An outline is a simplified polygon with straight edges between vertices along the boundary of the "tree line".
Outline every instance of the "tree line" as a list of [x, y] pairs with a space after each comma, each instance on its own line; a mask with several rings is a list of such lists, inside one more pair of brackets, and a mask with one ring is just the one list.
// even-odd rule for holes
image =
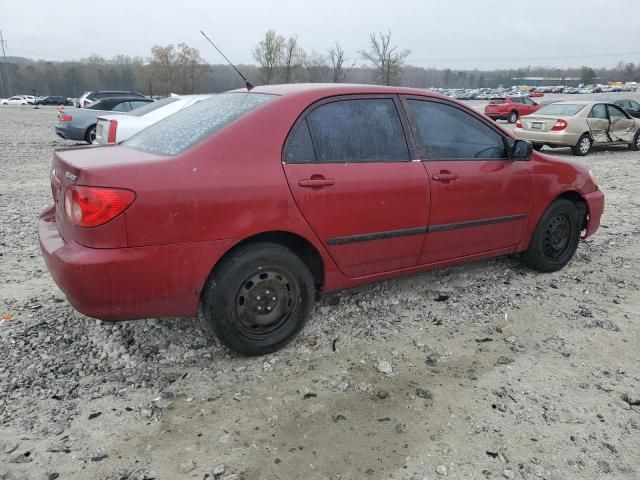
[[[305, 50], [297, 36], [285, 37], [270, 29], [251, 52], [256, 64], [238, 66], [243, 73], [256, 84], [307, 82], [345, 82], [409, 86], [421, 88], [437, 87], [458, 88], [508, 87], [522, 83], [522, 77], [551, 77], [559, 79], [578, 78], [585, 84], [610, 81], [640, 81], [640, 63], [619, 63], [615, 68], [559, 68], [532, 66], [513, 69], [480, 70], [418, 67], [406, 63], [411, 51], [399, 47], [392, 42], [391, 32], [371, 33], [366, 47], [349, 57], [337, 40], [323, 52]], [[182, 44], [153, 47], [148, 58], [119, 55], [109, 59], [95, 55], [76, 61], [57, 62], [9, 57], [7, 65], [0, 65], [0, 96], [6, 97], [17, 94], [30, 94], [34, 90], [40, 95], [59, 95], [75, 97], [89, 90], [133, 90], [153, 96], [163, 96], [173, 93], [187, 94], [224, 91], [244, 86], [243, 82], [229, 65], [207, 65], [196, 48]]]

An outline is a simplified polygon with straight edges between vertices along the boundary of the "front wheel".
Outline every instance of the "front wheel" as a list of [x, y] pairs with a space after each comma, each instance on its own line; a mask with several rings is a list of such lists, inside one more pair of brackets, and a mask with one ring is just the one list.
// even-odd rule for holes
[[307, 266], [293, 251], [281, 245], [269, 243], [254, 243], [240, 248], [223, 259], [208, 282], [203, 295], [203, 309], [206, 320], [220, 341], [230, 349], [245, 355], [264, 355], [275, 351], [287, 344], [303, 326], [311, 311], [315, 295], [314, 280]]
[[523, 261], [534, 269], [544, 272], [550, 272], [562, 269], [572, 258], [576, 252], [580, 237], [581, 223], [580, 213], [574, 203], [566, 199], [557, 199], [546, 211], [541, 218], [533, 234], [528, 248], [523, 255]]
[[572, 147], [572, 151], [575, 156], [584, 156], [588, 154], [591, 149], [593, 143], [589, 135], [585, 133], [579, 139], [576, 145]]
[[518, 116], [517, 112], [513, 111], [509, 114], [508, 119], [508, 123], [512, 124], [517, 122], [516, 121], [518, 120]]
[[635, 135], [633, 139], [632, 143], [629, 144], [629, 149], [636, 151], [640, 151], [640, 130], [638, 130]]

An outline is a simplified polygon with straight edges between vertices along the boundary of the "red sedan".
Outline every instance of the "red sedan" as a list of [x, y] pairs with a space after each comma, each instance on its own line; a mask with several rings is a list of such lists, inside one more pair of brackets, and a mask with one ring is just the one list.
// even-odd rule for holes
[[524, 262], [543, 272], [562, 269], [574, 255], [580, 239], [596, 232], [604, 206], [604, 196], [587, 168], [533, 151], [528, 142], [517, 140], [493, 122], [457, 101], [421, 90], [373, 86], [293, 84], [234, 91], [212, 97], [159, 122], [118, 146], [61, 149], [54, 153], [51, 177], [54, 204], [39, 217], [40, 245], [49, 270], [73, 306], [83, 314], [109, 321], [164, 316], [195, 316], [200, 306], [219, 338], [232, 349], [245, 354], [264, 354], [280, 348], [302, 327], [319, 294], [420, 271], [521, 251]]

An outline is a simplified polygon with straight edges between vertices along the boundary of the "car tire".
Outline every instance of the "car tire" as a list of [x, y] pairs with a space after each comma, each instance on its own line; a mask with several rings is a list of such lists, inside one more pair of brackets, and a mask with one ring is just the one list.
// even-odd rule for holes
[[523, 261], [532, 268], [542, 272], [553, 272], [561, 269], [574, 257], [580, 238], [580, 234], [582, 227], [582, 219], [576, 204], [567, 199], [558, 199], [549, 206], [540, 219], [531, 238], [529, 246], [522, 256]]
[[239, 248], [224, 258], [214, 270], [203, 291], [203, 312], [208, 324], [220, 341], [231, 350], [247, 356], [264, 355], [278, 350], [288, 343], [304, 325], [313, 307], [315, 296], [314, 279], [308, 267], [293, 251], [282, 245], [271, 243], [252, 243]]
[[507, 123], [514, 124], [518, 119], [518, 114], [516, 111], [512, 111], [509, 115], [507, 121], [509, 122]]
[[592, 148], [593, 142], [590, 136], [585, 133], [578, 140], [576, 144], [572, 149], [573, 155], [578, 156], [586, 156]]
[[629, 144], [629, 149], [635, 151], [640, 151], [640, 128], [636, 133], [633, 139], [632, 143]]
[[534, 150], [539, 151], [543, 148], [544, 144], [533, 143], [535, 144], [532, 145]]
[[95, 143], [96, 135], [96, 125], [91, 125], [87, 130], [85, 136], [85, 141], [90, 144], [94, 144]]

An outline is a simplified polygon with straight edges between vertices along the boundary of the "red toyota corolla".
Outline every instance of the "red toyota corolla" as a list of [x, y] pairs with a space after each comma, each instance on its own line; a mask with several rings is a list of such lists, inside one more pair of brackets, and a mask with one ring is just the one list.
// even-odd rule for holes
[[283, 346], [302, 326], [319, 294], [419, 271], [518, 252], [527, 264], [540, 271], [557, 271], [570, 261], [582, 236], [587, 237], [597, 231], [605, 199], [587, 168], [536, 152], [485, 117], [456, 101], [416, 89], [351, 85], [306, 85], [298, 84], [233, 91], [212, 97], [157, 123], [118, 146], [56, 150], [51, 175], [54, 205], [39, 217], [39, 235], [42, 252], [52, 276], [77, 311], [106, 321], [166, 316], [196, 316], [200, 305], [217, 336], [231, 349], [250, 355], [269, 353]]

